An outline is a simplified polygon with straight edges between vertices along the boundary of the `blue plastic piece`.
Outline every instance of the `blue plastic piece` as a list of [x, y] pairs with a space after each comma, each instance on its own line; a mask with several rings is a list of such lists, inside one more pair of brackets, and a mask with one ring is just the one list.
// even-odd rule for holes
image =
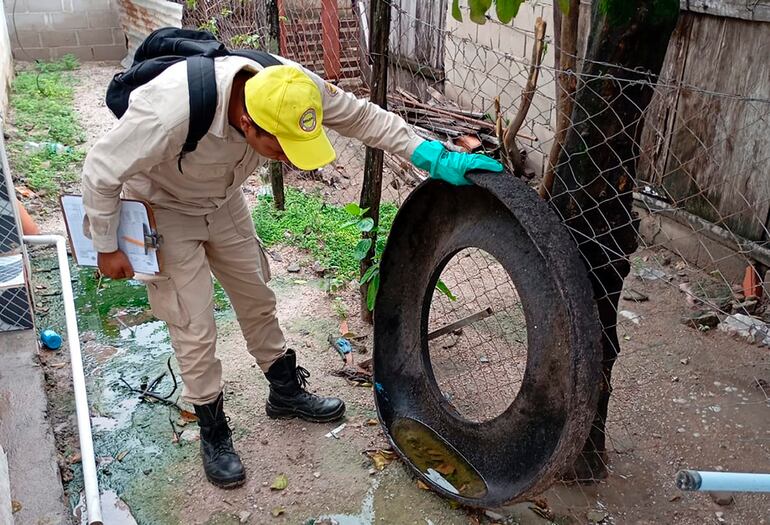
[[51, 350], [57, 350], [61, 348], [62, 342], [62, 338], [56, 331], [49, 329], [44, 329], [40, 334], [40, 340], [43, 346]]

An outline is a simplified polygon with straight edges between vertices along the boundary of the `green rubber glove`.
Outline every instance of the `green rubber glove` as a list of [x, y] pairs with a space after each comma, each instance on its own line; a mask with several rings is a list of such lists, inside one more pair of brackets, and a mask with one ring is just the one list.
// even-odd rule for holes
[[473, 184], [464, 176], [468, 172], [474, 170], [483, 170], [495, 172], [503, 172], [503, 165], [488, 156], [478, 154], [464, 153], [448, 151], [439, 141], [425, 141], [416, 148], [411, 158], [412, 165], [429, 172], [431, 178], [443, 180], [453, 185], [469, 185]]

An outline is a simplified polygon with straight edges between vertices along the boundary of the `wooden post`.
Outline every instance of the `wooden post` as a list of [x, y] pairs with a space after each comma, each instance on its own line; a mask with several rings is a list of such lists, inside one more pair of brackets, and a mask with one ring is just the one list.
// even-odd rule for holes
[[337, 0], [321, 0], [321, 17], [323, 38], [322, 39], [322, 44], [325, 79], [329, 81], [338, 81], [341, 75], [340, 21], [339, 17], [338, 4]]
[[[269, 50], [272, 53], [282, 53], [285, 46], [283, 36], [284, 31], [281, 31], [281, 12], [283, 9], [283, 2], [280, 0], [268, 0]], [[283, 176], [283, 163], [278, 161], [271, 161], [269, 164], [269, 174], [274, 202], [274, 207], [279, 210], [285, 210], [285, 198]]]
[[[386, 109], [387, 101], [387, 85], [389, 42], [391, 15], [390, 3], [386, 0], [371, 0], [371, 23], [370, 54], [373, 60], [370, 96], [370, 101]], [[363, 234], [374, 240], [367, 256], [361, 263], [361, 276], [372, 264], [376, 242], [376, 227], [379, 222], [379, 213], [382, 185], [382, 176], [384, 155], [382, 150], [367, 147], [365, 160], [364, 177], [360, 202], [361, 208], [369, 208], [368, 215], [375, 221], [375, 227], [371, 232]], [[371, 323], [373, 318], [367, 306], [366, 301], [368, 285], [361, 285], [361, 308], [362, 318]]]
[[[611, 372], [619, 351], [617, 330], [617, 308], [624, 279], [630, 271], [629, 255], [636, 251], [638, 220], [632, 210], [634, 180], [638, 155], [636, 130], [641, 127], [639, 121], [653, 94], [652, 86], [657, 80], [679, 12], [679, 0], [642, 0], [632, 3], [620, 0], [593, 3], [589, 41], [571, 120], [555, 172], [550, 202], [560, 214], [576, 241], [589, 272], [602, 328], [603, 372], [598, 410], [584, 449], [567, 477], [583, 481], [594, 481], [607, 476], [606, 461], [605, 426], [611, 390]], [[560, 57], [562, 66], [567, 58], [563, 51]]]
[[[285, 26], [286, 14], [284, 2], [283, 0], [271, 0], [271, 4], [274, 3], [276, 4], [278, 12], [278, 28], [280, 29], [281, 24]], [[279, 55], [285, 56], [287, 52], [288, 45], [287, 44], [286, 31], [279, 31], [278, 39], [280, 43], [279, 48]]]
[[555, 52], [555, 62], [557, 74], [556, 105], [556, 129], [553, 142], [545, 168], [545, 174], [539, 190], [540, 197], [547, 198], [552, 187], [555, 171], [555, 167], [564, 147], [564, 142], [570, 123], [574, 102], [574, 95], [577, 83], [577, 47], [580, 0], [569, 0], [569, 11], [565, 17], [561, 14], [560, 2], [553, 2], [554, 15], [556, 32], [554, 33], [559, 39]]

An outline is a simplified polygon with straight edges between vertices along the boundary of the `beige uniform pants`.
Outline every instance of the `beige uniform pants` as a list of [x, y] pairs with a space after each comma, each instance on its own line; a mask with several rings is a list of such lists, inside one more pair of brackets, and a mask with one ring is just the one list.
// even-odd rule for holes
[[216, 356], [216, 329], [213, 311], [213, 287], [211, 273], [216, 277], [230, 298], [249, 351], [264, 372], [285, 352], [285, 339], [277, 321], [275, 295], [266, 283], [270, 277], [268, 261], [258, 239], [242, 192], [237, 192], [224, 206], [206, 216], [191, 216], [164, 209], [153, 209], [159, 233], [164, 237], [161, 251], [162, 273], [146, 282], [150, 304], [154, 315], [167, 323], [172, 343], [184, 382], [182, 397], [193, 404], [206, 404], [215, 400], [223, 388], [221, 362]]

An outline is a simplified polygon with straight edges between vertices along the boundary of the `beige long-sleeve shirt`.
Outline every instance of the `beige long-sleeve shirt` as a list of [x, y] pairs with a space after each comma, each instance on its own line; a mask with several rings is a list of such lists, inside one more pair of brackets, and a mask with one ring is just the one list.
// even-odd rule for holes
[[[98, 252], [117, 251], [117, 232], [121, 196], [145, 200], [155, 207], [169, 209], [190, 215], [206, 215], [222, 206], [257, 168], [268, 161], [247, 145], [243, 136], [228, 123], [228, 107], [233, 79], [240, 70], [260, 71], [262, 66], [243, 57], [222, 57], [215, 60], [218, 95], [217, 109], [212, 125], [194, 152], [185, 155], [180, 173], [177, 161], [188, 131], [189, 105], [186, 65], [184, 61], [170, 67], [160, 75], [132, 93], [128, 110], [115, 126], [94, 145], [86, 157], [83, 169], [83, 198], [92, 240]], [[291, 61], [279, 59], [304, 70], [317, 84], [322, 94], [324, 115], [323, 124], [344, 136], [356, 138], [366, 144], [409, 159], [417, 146], [424, 140], [400, 117], [338, 88], [327, 86], [321, 78]]]

